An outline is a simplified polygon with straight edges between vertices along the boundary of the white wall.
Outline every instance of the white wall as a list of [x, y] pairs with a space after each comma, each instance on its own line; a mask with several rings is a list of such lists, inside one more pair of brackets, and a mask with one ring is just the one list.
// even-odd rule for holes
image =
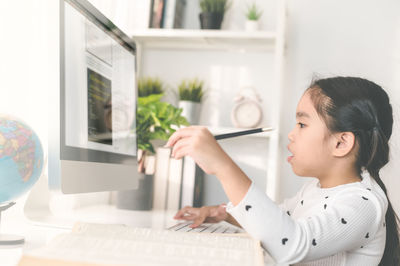
[[58, 1], [48, 1], [16, 0], [14, 1], [1, 1], [0, 6], [0, 75], [1, 79], [0, 88], [0, 114], [7, 113], [21, 118], [35, 130], [41, 140], [45, 150], [47, 150], [48, 121], [48, 89], [58, 89], [59, 81], [58, 71], [54, 66], [58, 66]]
[[[399, 57], [400, 51], [400, 2], [396, 0], [379, 1], [375, 0], [339, 0], [331, 1], [305, 0], [301, 1], [291, 0], [288, 2], [289, 12], [288, 23], [287, 56], [285, 76], [285, 90], [286, 108], [283, 112], [283, 133], [281, 147], [284, 152], [284, 158], [288, 155], [286, 148], [287, 142], [287, 134], [295, 123], [295, 109], [298, 100], [311, 81], [314, 74], [318, 74], [322, 77], [338, 75], [352, 75], [367, 78], [383, 86], [390, 96], [394, 110], [394, 129], [391, 141], [391, 160], [382, 173], [383, 179], [389, 191], [391, 200], [396, 210], [400, 214], [400, 196], [396, 191], [400, 186], [398, 163], [400, 162], [400, 89], [400, 61]], [[293, 195], [305, 180], [295, 176], [287, 163], [282, 163], [281, 198]]]

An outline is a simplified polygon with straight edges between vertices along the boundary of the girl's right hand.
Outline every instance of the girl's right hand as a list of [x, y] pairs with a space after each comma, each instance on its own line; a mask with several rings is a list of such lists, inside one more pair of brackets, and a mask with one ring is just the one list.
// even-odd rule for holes
[[200, 208], [196, 208], [189, 206], [187, 206], [178, 211], [174, 217], [174, 219], [181, 220], [193, 221], [193, 224], [190, 225], [191, 228], [196, 228], [204, 222], [211, 223], [216, 223], [224, 221], [228, 218], [228, 214], [226, 211], [226, 204], [222, 204], [217, 206], [204, 206]]
[[207, 128], [202, 126], [189, 126], [191, 127], [182, 128], [173, 133], [165, 146], [172, 148], [172, 157], [179, 159], [185, 156], [189, 156], [208, 174], [219, 176], [218, 172], [225, 172], [225, 168], [231, 168], [232, 160], [221, 147]]

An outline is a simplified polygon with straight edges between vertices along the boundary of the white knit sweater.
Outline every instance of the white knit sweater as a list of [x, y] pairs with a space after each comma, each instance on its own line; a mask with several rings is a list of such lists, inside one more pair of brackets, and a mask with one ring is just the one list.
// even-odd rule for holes
[[282, 263], [309, 266], [313, 265], [324, 266], [375, 266], [379, 264], [384, 251], [386, 235], [385, 218], [388, 203], [385, 194], [376, 182], [367, 175], [363, 175], [363, 181], [338, 186], [331, 188], [321, 188], [318, 179], [313, 179], [302, 187], [295, 197], [284, 201], [280, 206], [276, 204], [262, 191], [252, 183], [247, 193], [238, 205], [228, 203], [227, 210], [242, 226], [247, 232], [260, 241], [263, 247], [278, 264]]

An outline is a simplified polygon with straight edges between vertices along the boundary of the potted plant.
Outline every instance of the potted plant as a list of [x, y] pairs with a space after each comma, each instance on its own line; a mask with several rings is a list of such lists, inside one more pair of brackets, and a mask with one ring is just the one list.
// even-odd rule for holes
[[[155, 149], [152, 140], [159, 140], [166, 141], [174, 131], [182, 125], [188, 125], [187, 120], [182, 115], [182, 110], [168, 103], [160, 101], [164, 94], [164, 86], [158, 78], [147, 77], [139, 80], [138, 85], [138, 94], [137, 119], [137, 127], [136, 131], [138, 143], [138, 148], [143, 158], [154, 155]], [[139, 172], [146, 172], [144, 161], [139, 161]]]
[[199, 117], [201, 105], [202, 98], [204, 94], [203, 87], [204, 82], [196, 78], [191, 80], [184, 80], [180, 83], [178, 87], [179, 101], [179, 108], [182, 108], [182, 114], [187, 120], [191, 124], [197, 124], [199, 121]]
[[138, 171], [144, 175], [139, 181], [139, 188], [136, 190], [119, 191], [117, 197], [117, 207], [123, 209], [146, 210], [152, 209], [152, 198], [153, 178], [155, 166], [155, 148], [152, 142], [156, 140], [161, 140], [165, 142], [172, 134], [178, 128], [182, 125], [188, 125], [187, 121], [181, 114], [182, 110], [168, 103], [161, 101], [164, 91], [162, 82], [156, 78], [145, 78], [138, 81], [138, 102], [136, 120], [136, 131], [138, 150]]
[[200, 7], [202, 12], [199, 15], [201, 27], [201, 29], [220, 29], [223, 19], [224, 15], [230, 4], [227, 0], [200, 0]]
[[162, 82], [159, 78], [145, 77], [142, 78], [138, 80], [138, 97], [144, 97], [155, 94], [160, 94], [164, 93], [164, 86]]
[[247, 20], [245, 25], [245, 29], [248, 31], [257, 31], [259, 27], [259, 25], [258, 21], [262, 14], [262, 11], [259, 10], [255, 3], [251, 4], [253, 5], [248, 6], [246, 14]]
[[161, 101], [163, 94], [156, 94], [143, 97], [139, 97], [138, 101], [137, 116], [137, 130], [138, 148], [143, 151], [143, 156], [148, 155], [152, 155], [155, 153], [155, 149], [151, 140], [160, 140], [167, 141], [170, 136], [182, 125], [188, 125], [186, 118], [181, 115], [182, 110], [168, 103]]

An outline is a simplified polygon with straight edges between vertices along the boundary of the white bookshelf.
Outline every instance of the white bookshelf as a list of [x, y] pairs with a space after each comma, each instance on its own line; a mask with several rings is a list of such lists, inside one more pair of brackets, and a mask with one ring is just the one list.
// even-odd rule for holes
[[[273, 99], [268, 106], [268, 114], [272, 117], [271, 124], [261, 126], [275, 128], [270, 132], [266, 132], [241, 137], [258, 139], [266, 142], [268, 149], [268, 158], [266, 174], [266, 193], [274, 200], [278, 200], [279, 182], [279, 158], [280, 124], [282, 76], [283, 70], [285, 38], [286, 0], [271, 0], [276, 2], [276, 21], [274, 29], [270, 31], [261, 30], [253, 32], [230, 30], [214, 30], [164, 29], [148, 29], [132, 31], [131, 36], [136, 43], [138, 50], [138, 65], [142, 66], [148, 63], [147, 59], [152, 59], [152, 65], [160, 63], [165, 68], [161, 71], [157, 65], [158, 72], [171, 79], [176, 78], [173, 71], [185, 71], [185, 69], [176, 70], [177, 60], [182, 62], [182, 57], [186, 58], [192, 54], [199, 54], [206, 56], [205, 51], [213, 55], [224, 54], [232, 52], [232, 58], [236, 58], [237, 54], [253, 54], [251, 58], [244, 57], [240, 60], [254, 60], [254, 54], [261, 54], [268, 55], [266, 58], [273, 67], [263, 69], [264, 80], [268, 79], [271, 85], [268, 89], [268, 97], [270, 92]], [[214, 134], [221, 134], [239, 131], [245, 129], [230, 127], [212, 126], [208, 129]], [[203, 62], [218, 60], [214, 58], [200, 58]], [[138, 77], [142, 76], [143, 67], [139, 67]], [[194, 62], [189, 62], [184, 66], [189, 69]], [[154, 68], [147, 67], [147, 74]], [[176, 59], [168, 54], [177, 54]], [[149, 53], [153, 53], [153, 57], [149, 57]], [[170, 66], [163, 62], [171, 62]], [[225, 97], [233, 98], [231, 94]], [[224, 112], [231, 111], [223, 109]], [[178, 54], [183, 52], [185, 55]], [[270, 76], [273, 71], [273, 77]]]
[[259, 51], [264, 51], [273, 50], [276, 42], [276, 33], [271, 31], [258, 31], [254, 32], [221, 30], [201, 30], [173, 29], [145, 29], [147, 30], [136, 31], [132, 33], [132, 38], [140, 43], [146, 48], [175, 49], [191, 49], [195, 50], [199, 49], [224, 50]]

